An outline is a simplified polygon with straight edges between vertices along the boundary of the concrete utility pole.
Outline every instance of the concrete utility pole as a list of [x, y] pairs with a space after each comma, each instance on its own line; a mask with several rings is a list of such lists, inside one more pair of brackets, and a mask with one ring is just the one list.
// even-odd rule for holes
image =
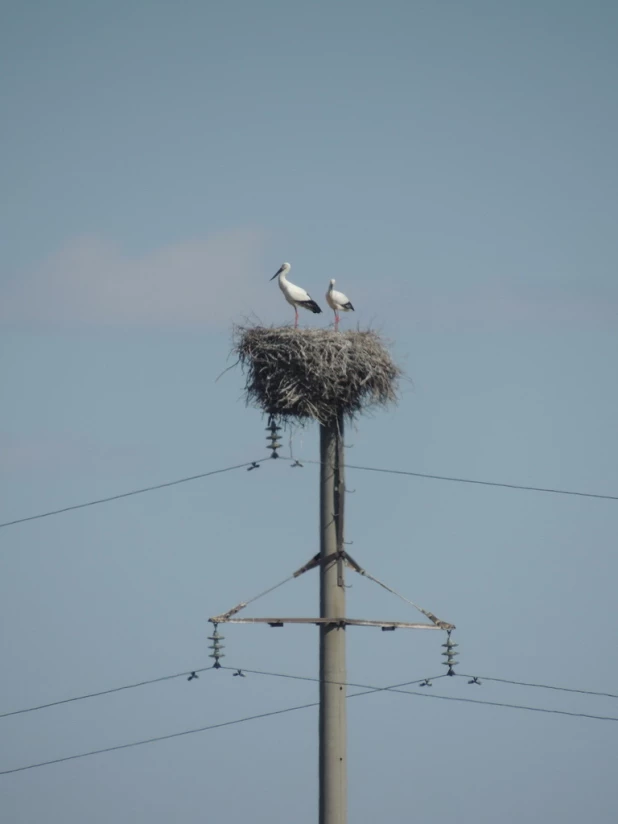
[[344, 485], [343, 470], [343, 417], [320, 427], [320, 617], [333, 620], [320, 625], [320, 697], [319, 720], [319, 824], [347, 824], [347, 755], [346, 688], [342, 685], [346, 682], [345, 607], [343, 536]]
[[[394, 362], [381, 338], [371, 331], [334, 332], [329, 329], [291, 329], [284, 327], [236, 326], [234, 350], [245, 373], [245, 394], [248, 405], [256, 405], [269, 417], [267, 440], [271, 458], [278, 459], [280, 423], [323, 421], [320, 425], [320, 545], [310, 559], [285, 580], [209, 619], [215, 628], [210, 638], [214, 667], [222, 668], [222, 636], [216, 631], [219, 624], [265, 624], [271, 627], [306, 624], [319, 627], [319, 824], [347, 824], [346, 626], [373, 627], [389, 632], [399, 628], [451, 631], [455, 627], [416, 605], [362, 568], [346, 551], [344, 539], [344, 414], [353, 419], [372, 407], [395, 402], [401, 371]], [[346, 617], [345, 566], [418, 609], [430, 622], [408, 622]], [[238, 617], [241, 611], [280, 586], [318, 567], [320, 581], [320, 616]], [[291, 467], [302, 467], [302, 463], [290, 455]], [[258, 469], [261, 463], [254, 462], [247, 470]], [[452, 670], [453, 653], [449, 652], [449, 666]]]
[[[343, 415], [338, 415], [327, 424], [320, 424], [320, 551], [287, 579], [222, 613], [209, 619], [215, 629], [210, 638], [214, 668], [223, 668], [219, 660], [223, 657], [221, 639], [216, 627], [221, 623], [244, 624], [266, 624], [272, 627], [282, 627], [286, 624], [318, 624], [319, 631], [319, 824], [347, 824], [347, 729], [346, 706], [346, 626], [380, 627], [384, 632], [402, 628], [448, 631], [449, 639], [445, 645], [449, 675], [453, 675], [454, 660], [450, 632], [455, 626], [439, 619], [432, 613], [399, 596], [426, 616], [431, 623], [346, 618], [344, 571], [346, 564], [354, 571], [396, 595], [395, 591], [362, 568], [345, 550], [344, 531], [345, 482], [344, 478]], [[282, 585], [319, 566], [320, 590], [320, 617], [263, 617], [241, 618], [238, 613], [252, 603]], [[277, 425], [272, 417], [268, 429], [271, 434], [267, 438], [274, 459], [278, 457]]]

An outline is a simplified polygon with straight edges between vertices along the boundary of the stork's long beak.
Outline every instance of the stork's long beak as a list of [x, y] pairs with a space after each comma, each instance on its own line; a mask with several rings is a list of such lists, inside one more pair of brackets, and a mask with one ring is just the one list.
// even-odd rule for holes
[[283, 270], [283, 266], [281, 266], [278, 270], [270, 279], [271, 281], [277, 277]]

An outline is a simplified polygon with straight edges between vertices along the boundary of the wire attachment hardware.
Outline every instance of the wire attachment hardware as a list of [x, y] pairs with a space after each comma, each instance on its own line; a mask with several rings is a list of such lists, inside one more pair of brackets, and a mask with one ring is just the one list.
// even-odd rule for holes
[[251, 471], [255, 469], [259, 469], [260, 468], [260, 464], [259, 464], [255, 461], [254, 460], [248, 468], [247, 466], [247, 471]]
[[478, 685], [481, 685], [482, 683], [478, 677], [474, 676], [468, 681], [469, 686], [470, 685], [474, 684]]
[[220, 651], [225, 647], [221, 642], [224, 637], [218, 631], [218, 623], [213, 623], [214, 629], [213, 634], [209, 638], [213, 643], [208, 647], [214, 651], [208, 656], [214, 659], [213, 668], [217, 669], [221, 668], [220, 659], [226, 655]]
[[187, 681], [191, 681], [199, 678], [198, 673], [197, 675], [196, 671], [192, 671], [187, 679]]
[[281, 427], [277, 426], [274, 415], [270, 415], [268, 424], [266, 431], [270, 432], [266, 439], [268, 448], [271, 448], [271, 458], [275, 459], [279, 458], [277, 450], [281, 448], [281, 444], [278, 440], [278, 433], [281, 429]]
[[448, 667], [447, 676], [453, 676], [456, 674], [453, 668], [458, 662], [454, 659], [459, 653], [453, 650], [454, 648], [460, 646], [451, 640], [451, 630], [447, 630], [447, 642], [441, 645], [447, 649], [441, 654], [447, 659], [442, 663]]
[[432, 687], [433, 685], [430, 679], [425, 679], [418, 685], [421, 687]]
[[240, 668], [233, 673], [234, 678], [235, 677], [239, 676], [245, 678], [246, 677], [245, 672], [244, 674]]

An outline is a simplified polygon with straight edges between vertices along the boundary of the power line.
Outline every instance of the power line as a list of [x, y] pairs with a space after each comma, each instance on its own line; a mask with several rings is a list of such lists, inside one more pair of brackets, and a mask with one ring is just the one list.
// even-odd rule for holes
[[[304, 704], [245, 717], [238, 719], [197, 728], [129, 743], [72, 755], [7, 770], [0, 771], [0, 776], [9, 774], [96, 755], [139, 746], [192, 734], [234, 725], [263, 718], [275, 716], [299, 710], [318, 706], [320, 702], [312, 702]], [[373, 688], [348, 696], [348, 698], [357, 697], [382, 690], [387, 688]], [[403, 686], [415, 683], [421, 683], [424, 679], [394, 686]], [[234, 669], [226, 666], [225, 669]]]
[[[208, 667], [195, 669], [128, 684], [117, 687], [77, 696], [22, 709], [1, 713], [0, 718], [28, 713], [65, 704], [107, 695], [135, 688], [189, 676], [195, 676], [200, 673], [214, 671], [213, 665]], [[428, 679], [419, 679], [415, 681], [406, 682], [393, 686], [407, 686], [423, 682]], [[287, 678], [298, 680], [319, 680], [317, 679], [307, 679], [302, 676], [287, 675]], [[221, 669], [239, 672], [236, 668], [222, 666]], [[446, 675], [442, 674], [428, 680], [436, 680]], [[250, 670], [243, 670], [244, 673]]]
[[[162, 676], [99, 691], [85, 694], [8, 712], [0, 713], [0, 718], [24, 714], [65, 704], [103, 696], [140, 687], [210, 671], [214, 668], [211, 666]], [[607, 698], [618, 699], [618, 694], [559, 686], [536, 683], [479, 675], [479, 680], [535, 688]], [[446, 677], [446, 672], [438, 676], [406, 682], [381, 689], [387, 690], [402, 687]], [[294, 680], [304, 680], [315, 681], [320, 680], [312, 677], [278, 673], [271, 674]], [[249, 670], [242, 670], [247, 673], [267, 675], [271, 673]], [[474, 676], [456, 673], [457, 677], [470, 678]], [[221, 667], [221, 669], [237, 671], [234, 667]]]
[[0, 718], [18, 715], [65, 704], [93, 698], [148, 685], [188, 676], [193, 676], [203, 672], [213, 670], [212, 666], [200, 669], [168, 675], [95, 692], [43, 704], [18, 710], [1, 713]]
[[[554, 488], [550, 488], [474, 479], [440, 475], [359, 465], [346, 464], [346, 468], [372, 472], [397, 475], [452, 482], [504, 488], [545, 493], [575, 496], [599, 499], [618, 501], [618, 495], [612, 495]], [[318, 460], [302, 459], [304, 463], [319, 464]], [[292, 458], [285, 458], [291, 461]]]
[[45, 512], [6, 522], [0, 524], [0, 528], [6, 527], [63, 513], [113, 501], [189, 482], [247, 467], [255, 467], [269, 458], [263, 458], [256, 461], [251, 461], [232, 466], [174, 480], [143, 488], [133, 490], [107, 497], [69, 506], [54, 510]]
[[[2, 771], [0, 775], [5, 775], [92, 756], [107, 753], [221, 728], [318, 706], [319, 702], [308, 703], [267, 712], [170, 734], [72, 755]], [[378, 692], [392, 692], [406, 695], [484, 705], [566, 716], [618, 722], [618, 717], [596, 715], [514, 704], [431, 694], [402, 689], [405, 686], [424, 683], [446, 677], [445, 673], [430, 679], [420, 679], [384, 687], [378, 687], [347, 682], [329, 682], [344, 686], [362, 688], [362, 691], [351, 694], [346, 698], [352, 698]], [[230, 667], [220, 667], [223, 669], [259, 675], [305, 681], [319, 682], [319, 678], [247, 669], [241, 670]]]
[[[349, 682], [329, 681], [324, 682], [336, 685], [358, 688], [362, 688], [367, 691], [352, 694], [346, 697], [349, 698], [376, 692], [387, 691], [394, 691], [404, 687], [428, 682], [432, 682], [442, 678], [448, 677], [446, 672], [430, 678], [420, 678], [412, 681], [408, 681], [384, 687], [379, 687]], [[319, 683], [320, 679], [315, 677], [249, 669], [240, 669], [222, 665], [220, 669], [251, 674], [282, 678], [292, 680], [306, 681]]]
[[276, 710], [229, 721], [214, 724], [170, 734], [120, 745], [109, 747], [37, 763], [7, 770], [0, 771], [0, 776], [18, 772], [91, 756], [144, 745], [170, 739], [225, 727], [263, 718], [270, 717], [310, 707], [317, 706], [317, 701], [307, 704]]
[[[523, 485], [458, 477], [358, 465], [346, 464], [347, 468], [356, 470], [444, 481], [536, 492], [618, 501], [618, 495], [585, 492], [581, 491]], [[126, 492], [103, 498], [61, 508], [1, 523], [0, 528], [7, 527], [55, 515], [117, 500], [128, 497], [174, 486], [242, 468], [254, 468], [271, 458], [262, 458], [256, 461], [250, 461], [236, 465]], [[304, 459], [304, 463], [319, 464], [319, 461]]]
[[[500, 702], [496, 702], [479, 699], [474, 699], [452, 696], [445, 696], [424, 692], [418, 692], [401, 689], [401, 687], [420, 682], [409, 682], [405, 684], [379, 688], [364, 684], [349, 682], [331, 682], [343, 686], [366, 689], [371, 692], [385, 691], [409, 695], [445, 700], [524, 710], [536, 712], [553, 714], [607, 721], [618, 721], [618, 717], [598, 715], [576, 712]], [[252, 674], [309, 681], [319, 682], [318, 678], [307, 676], [298, 676], [280, 673], [246, 669], [243, 672]], [[426, 682], [438, 679], [421, 679]], [[437, 677], [446, 677], [445, 673]]]
[[526, 705], [513, 704], [504, 702], [496, 702], [479, 699], [473, 699], [461, 697], [437, 695], [425, 692], [421, 693], [393, 688], [388, 688], [388, 691], [398, 693], [442, 700], [468, 703], [498, 707], [503, 708], [510, 708], [541, 713], [554, 714], [572, 717], [584, 718], [603, 721], [609, 721], [618, 722], [618, 717], [597, 715], [585, 713], [535, 707]]
[[[497, 682], [513, 685], [557, 691], [609, 698], [618, 699], [618, 694], [581, 689], [572, 688], [513, 680], [486, 676], [476, 676], [480, 680], [484, 681]], [[455, 673], [460, 677], [473, 678], [474, 676], [464, 675], [460, 673]]]

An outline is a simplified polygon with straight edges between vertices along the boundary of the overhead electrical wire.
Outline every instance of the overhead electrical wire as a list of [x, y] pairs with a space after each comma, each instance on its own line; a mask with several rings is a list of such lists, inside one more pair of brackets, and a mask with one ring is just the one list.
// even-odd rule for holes
[[310, 707], [316, 706], [317, 702], [306, 704], [258, 714], [225, 722], [221, 722], [201, 727], [142, 740], [63, 757], [7, 770], [0, 771], [0, 775], [5, 775], [68, 761], [130, 748], [198, 733], [239, 724], [249, 721], [278, 715]]
[[[555, 714], [573, 717], [579, 717], [597, 720], [618, 722], [618, 716], [607, 716], [562, 710], [499, 702], [453, 696], [447, 696], [424, 692], [418, 692], [402, 689], [402, 685], [398, 685], [379, 688], [359, 683], [330, 681], [329, 683], [358, 688], [364, 688], [371, 692], [383, 691], [415, 696], [468, 703], [524, 710], [542, 713]], [[319, 682], [319, 678], [307, 676], [299, 676], [265, 671], [244, 669], [243, 672], [252, 674], [309, 681]], [[423, 681], [430, 681], [438, 679], [430, 678]], [[445, 673], [437, 677], [448, 677]]]
[[[574, 490], [526, 485], [433, 474], [360, 465], [346, 464], [347, 469], [451, 482], [527, 491], [614, 501], [618, 501], [618, 495], [586, 492]], [[243, 468], [252, 469], [271, 459], [268, 457], [178, 479], [78, 504], [68, 506], [0, 523], [0, 528], [7, 527], [117, 500], [186, 483]], [[304, 463], [321, 464], [319, 460], [303, 459]], [[296, 460], [282, 456], [286, 460]]]
[[536, 683], [520, 681], [488, 676], [477, 676], [465, 675], [461, 673], [456, 673], [457, 676], [467, 678], [477, 678], [482, 681], [505, 683], [511, 685], [549, 690], [607, 698], [618, 699], [618, 694], [613, 693], [566, 687]]
[[[71, 755], [0, 771], [0, 775], [6, 775], [50, 765], [139, 746], [221, 728], [317, 706], [320, 702], [312, 702], [258, 714], [169, 734]], [[541, 713], [613, 722], [618, 722], [618, 717], [599, 715], [523, 705], [451, 696], [438, 695], [426, 692], [419, 692], [403, 689], [404, 686], [424, 683], [446, 677], [444, 673], [432, 679], [420, 679], [384, 687], [378, 687], [347, 682], [329, 682], [363, 689], [346, 697], [351, 698], [378, 692], [393, 692], [399, 694], [498, 707], [516, 709]], [[225, 670], [281, 678], [319, 682], [319, 678], [247, 669], [242, 670], [231, 667], [220, 667]]]
[[[128, 743], [63, 757], [7, 770], [0, 771], [0, 775], [15, 773], [63, 762], [148, 744], [192, 734], [234, 725], [260, 719], [279, 715], [303, 709], [319, 706], [319, 702], [312, 702], [267, 712], [202, 727]], [[350, 698], [357, 697], [381, 690], [385, 688], [371, 688], [346, 697]], [[393, 686], [403, 686], [421, 683], [426, 679], [420, 679]], [[243, 671], [229, 667], [221, 667], [221, 669], [232, 670], [239, 672]], [[170, 677], [181, 677], [178, 675]]]
[[[184, 678], [211, 671], [216, 671], [210, 666], [162, 676], [107, 689], [16, 710], [0, 713], [0, 718], [8, 717], [32, 712], [79, 701], [100, 697], [111, 694], [180, 678]], [[456, 673], [456, 677], [469, 679], [478, 677], [479, 681], [504, 683], [504, 684], [586, 695], [594, 697], [604, 697], [612, 699], [618, 699], [618, 693], [605, 692], [505, 679], [483, 675], [475, 676]], [[381, 688], [385, 690], [402, 687], [446, 677], [445, 673], [435, 677], [420, 679], [403, 683], [390, 688]], [[316, 681], [320, 680], [313, 677], [279, 673], [273, 673], [278, 677], [287, 678], [293, 680], [305, 680]], [[269, 675], [270, 673], [259, 671], [242, 670], [246, 673]], [[221, 669], [238, 671], [234, 667], [221, 667]]]
[[205, 668], [163, 676], [138, 682], [132, 683], [117, 687], [81, 695], [46, 703], [35, 706], [7, 712], [0, 713], [0, 718], [18, 715], [84, 700], [107, 695], [140, 687], [171, 680], [182, 677], [193, 676], [203, 672], [213, 670], [212, 666]]
[[[417, 472], [350, 464], [345, 463], [345, 468], [355, 470], [421, 478], [426, 479], [503, 488], [526, 491], [600, 499], [618, 501], [618, 495], [603, 494], [556, 488], [544, 487], [474, 479]], [[302, 459], [302, 463], [320, 464], [320, 460]], [[297, 460], [290, 458], [285, 458], [289, 460]]]
[[210, 471], [134, 490], [57, 509], [1, 523], [0, 528], [6, 527], [76, 510], [114, 501], [121, 499], [194, 481], [211, 476], [225, 473], [242, 468], [252, 468], [269, 459], [270, 458], [262, 458], [256, 461], [250, 461], [220, 469]]

